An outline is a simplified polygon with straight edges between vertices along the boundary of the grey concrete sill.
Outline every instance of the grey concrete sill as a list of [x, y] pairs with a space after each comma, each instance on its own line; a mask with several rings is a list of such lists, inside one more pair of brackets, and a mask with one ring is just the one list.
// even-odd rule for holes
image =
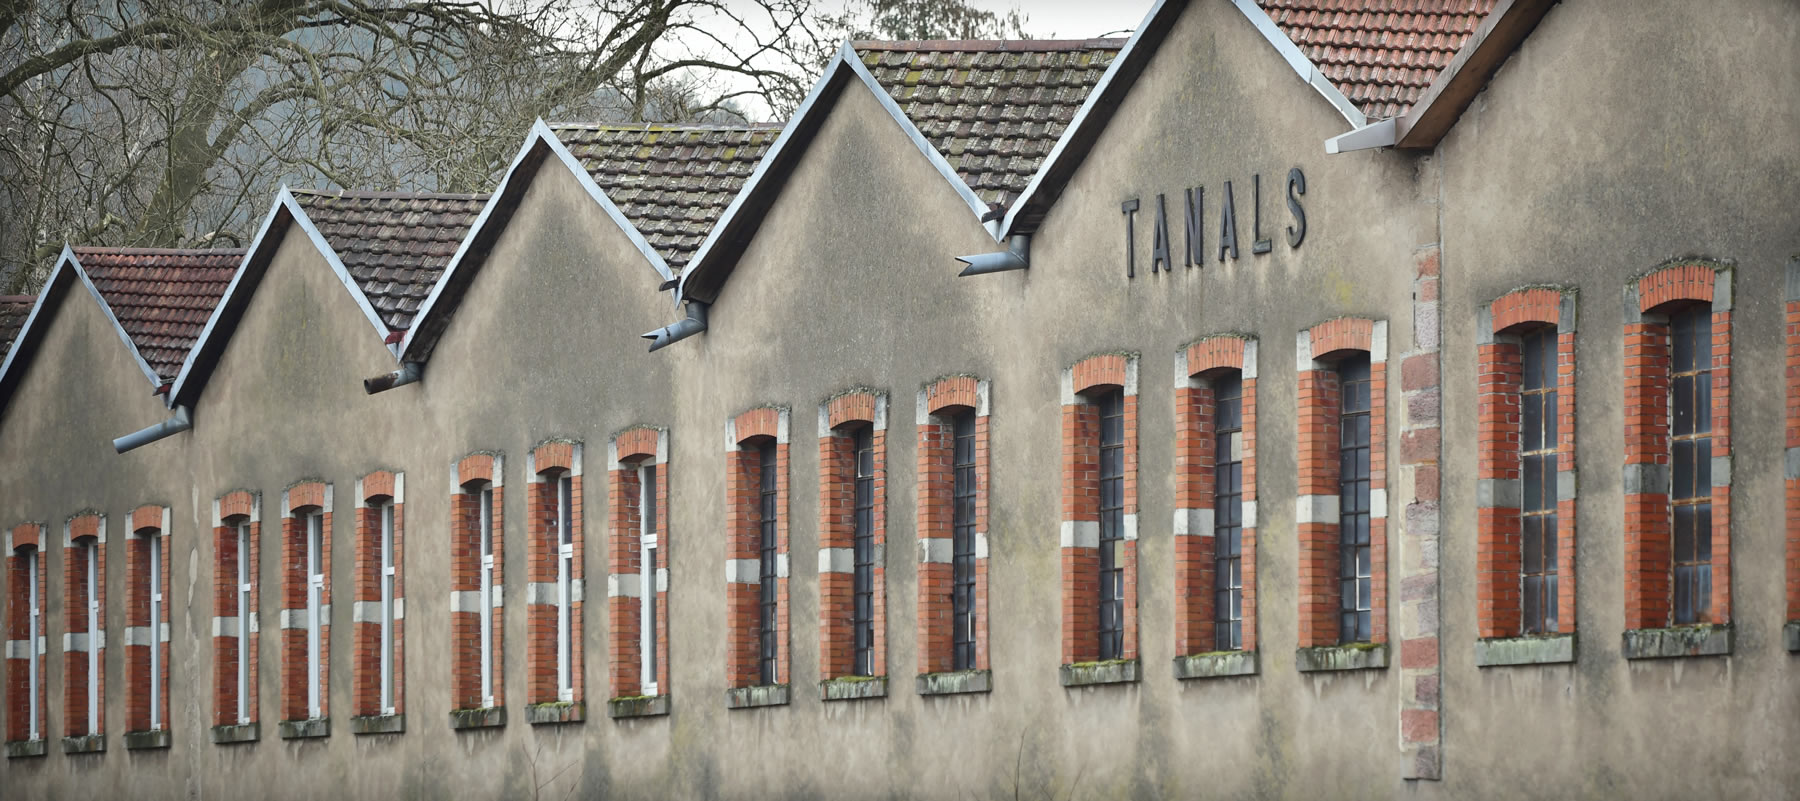
[[9, 741], [5, 743], [5, 755], [7, 759], [45, 756], [47, 752], [46, 740], [40, 738], [35, 740]]
[[790, 698], [790, 689], [787, 684], [756, 686], [726, 689], [727, 709], [740, 709], [788, 705]]
[[526, 723], [533, 725], [552, 725], [585, 722], [585, 702], [559, 702], [527, 705], [526, 710]]
[[450, 728], [454, 730], [502, 727], [506, 724], [507, 717], [505, 707], [482, 708], [455, 710], [449, 713]]
[[1255, 675], [1258, 671], [1257, 653], [1253, 651], [1220, 651], [1176, 657], [1174, 661], [1174, 676], [1178, 679], [1196, 679]]
[[1628, 630], [1623, 633], [1624, 654], [1627, 659], [1642, 659], [1729, 655], [1732, 651], [1732, 627], [1727, 624], [1685, 626], [1657, 629], [1644, 629]]
[[62, 738], [62, 749], [65, 754], [96, 754], [105, 752], [105, 740], [103, 734], [95, 734]]
[[394, 734], [403, 733], [405, 716], [401, 713], [392, 715], [356, 716], [351, 718], [352, 733], [356, 735], [381, 734]]
[[1800, 652], [1800, 621], [1796, 621], [1787, 623], [1784, 628], [1784, 637], [1786, 649], [1791, 652]]
[[123, 735], [124, 745], [129, 750], [139, 750], [168, 749], [172, 743], [169, 730], [152, 730], [154, 731], [128, 732]]
[[255, 742], [260, 739], [260, 724], [253, 722], [247, 724], [225, 725], [212, 727], [210, 731], [210, 741], [215, 744], [230, 744]]
[[608, 701], [609, 716], [614, 719], [665, 716], [670, 713], [670, 696], [665, 693], [653, 696], [639, 696], [614, 698]]
[[1061, 666], [1059, 670], [1061, 684], [1065, 687], [1078, 687], [1137, 682], [1140, 678], [1139, 662], [1135, 659], [1103, 662], [1066, 664]]
[[1475, 644], [1475, 662], [1478, 667], [1489, 667], [1573, 663], [1576, 659], [1576, 634], [1480, 639]]
[[836, 701], [881, 698], [886, 697], [888, 681], [885, 675], [875, 677], [843, 677], [820, 681], [821, 694], [824, 701]]
[[919, 696], [930, 696], [991, 692], [991, 670], [966, 670], [960, 671], [918, 674], [916, 678], [916, 691]]
[[1296, 654], [1297, 669], [1302, 672], [1318, 672], [1372, 669], [1385, 669], [1388, 665], [1388, 648], [1385, 644], [1359, 644], [1298, 648]]
[[311, 719], [281, 721], [278, 725], [278, 731], [280, 739], [304, 739], [330, 737], [330, 718], [315, 718]]

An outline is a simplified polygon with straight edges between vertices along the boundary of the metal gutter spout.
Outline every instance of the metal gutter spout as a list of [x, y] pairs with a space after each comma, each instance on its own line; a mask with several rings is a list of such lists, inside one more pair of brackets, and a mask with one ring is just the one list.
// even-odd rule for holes
[[165, 421], [113, 440], [113, 446], [116, 452], [121, 454], [172, 435], [190, 430], [192, 425], [190, 408], [185, 405], [179, 405], [174, 408], [174, 415]]
[[708, 304], [691, 300], [686, 303], [687, 318], [670, 325], [641, 335], [645, 339], [652, 340], [649, 351], [654, 352], [669, 345], [705, 331], [707, 327]]
[[367, 379], [363, 381], [366, 394], [371, 395], [401, 386], [416, 382], [422, 378], [423, 364], [419, 362], [404, 362], [401, 369], [385, 375]]
[[957, 257], [956, 260], [967, 265], [959, 274], [959, 278], [984, 274], [1028, 269], [1031, 234], [1014, 234], [1009, 239], [1008, 249], [1000, 252]]

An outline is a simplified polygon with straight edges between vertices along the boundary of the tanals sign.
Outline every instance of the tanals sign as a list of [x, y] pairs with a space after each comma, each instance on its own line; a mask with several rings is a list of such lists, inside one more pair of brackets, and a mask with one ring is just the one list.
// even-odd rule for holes
[[[1204, 186], [1184, 190], [1185, 247], [1183, 251], [1183, 264], [1190, 268], [1204, 263], [1207, 256], [1203, 233], [1206, 215]], [[1305, 239], [1306, 217], [1299, 199], [1306, 191], [1305, 177], [1300, 168], [1294, 167], [1287, 172], [1286, 203], [1293, 222], [1285, 228], [1286, 240], [1291, 249], [1297, 249]], [[1228, 254], [1235, 261], [1239, 255], [1238, 233], [1232, 183], [1226, 180], [1223, 185], [1222, 201], [1220, 205], [1218, 242], [1216, 248], [1217, 259], [1222, 262]], [[1154, 235], [1150, 269], [1152, 273], [1172, 269], [1174, 265], [1165, 196], [1159, 193], [1155, 198]], [[1262, 207], [1260, 175], [1254, 175], [1252, 183], [1251, 253], [1261, 255], [1272, 251], [1272, 241], [1263, 236], [1261, 214]], [[1136, 264], [1135, 243], [1135, 217], [1140, 208], [1140, 199], [1134, 198], [1123, 203], [1121, 208], [1125, 220], [1127, 278], [1135, 277]]]

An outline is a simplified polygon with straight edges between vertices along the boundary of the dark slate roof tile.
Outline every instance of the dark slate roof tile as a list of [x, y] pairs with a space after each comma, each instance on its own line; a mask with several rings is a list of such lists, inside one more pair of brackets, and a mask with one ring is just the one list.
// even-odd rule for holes
[[244, 249], [155, 249], [75, 247], [75, 256], [141, 355], [165, 383], [173, 381], [243, 259]]
[[390, 330], [408, 329], [418, 308], [431, 291], [488, 200], [486, 195], [294, 190], [295, 197]]

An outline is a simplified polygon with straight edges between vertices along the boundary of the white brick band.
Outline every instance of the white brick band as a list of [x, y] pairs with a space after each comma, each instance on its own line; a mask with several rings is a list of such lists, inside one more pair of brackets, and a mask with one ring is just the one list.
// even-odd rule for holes
[[1063, 521], [1061, 525], [1060, 540], [1060, 547], [1099, 548], [1099, 525], [1097, 521]]
[[919, 558], [921, 563], [932, 563], [947, 564], [952, 561], [954, 553], [953, 539], [938, 537], [927, 537], [918, 539], [920, 550]]
[[1208, 537], [1213, 536], [1215, 527], [1215, 510], [1209, 508], [1205, 509], [1177, 509], [1174, 515], [1173, 530], [1175, 536], [1193, 536]]
[[1340, 496], [1334, 495], [1304, 495], [1296, 498], [1296, 524], [1323, 523], [1337, 523], [1340, 519]]
[[854, 568], [854, 550], [849, 548], [821, 548], [819, 552], [818, 568], [820, 573], [852, 573]]
[[760, 584], [760, 561], [755, 559], [728, 559], [725, 565], [727, 583], [752, 584]]
[[213, 637], [237, 637], [239, 632], [239, 619], [235, 616], [216, 616], [212, 618], [211, 629]]
[[[528, 584], [527, 597], [528, 604], [547, 605], [553, 606], [559, 604], [559, 582], [533, 582]], [[584, 579], [571, 579], [569, 583], [570, 587], [570, 602], [574, 603], [584, 601]]]
[[608, 576], [608, 597], [619, 597], [642, 598], [642, 579], [638, 574], [632, 573], [630, 574], [612, 574]]

